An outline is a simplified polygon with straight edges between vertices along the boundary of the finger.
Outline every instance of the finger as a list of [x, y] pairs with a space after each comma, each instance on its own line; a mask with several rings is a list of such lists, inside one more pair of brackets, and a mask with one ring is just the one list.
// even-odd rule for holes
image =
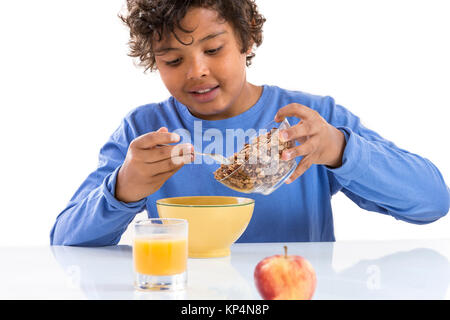
[[174, 170], [179, 170], [183, 166], [188, 163], [193, 162], [193, 155], [183, 155], [172, 158], [156, 162], [147, 164], [145, 169], [148, 174], [148, 178], [150, 178], [163, 173], [170, 172]]
[[158, 186], [157, 189], [161, 188], [164, 183], [177, 172], [181, 167], [180, 168], [167, 172], [156, 174], [158, 175], [153, 176], [150, 178], [148, 183], [153, 184], [151, 185], [156, 185]]
[[152, 163], [169, 159], [179, 156], [186, 155], [192, 155], [194, 152], [194, 148], [192, 144], [179, 144], [172, 146], [157, 146], [153, 148], [149, 149], [138, 149], [135, 153], [138, 157], [140, 159], [144, 162], [149, 164]]
[[296, 140], [301, 144], [305, 143], [308, 139], [309, 136], [305, 136], [303, 137], [297, 138]]
[[[305, 140], [306, 139], [301, 139], [306, 137], [311, 136], [319, 132], [320, 126], [314, 121], [302, 120], [300, 123], [289, 128], [288, 129], [280, 130], [280, 139], [284, 142], [299, 139]], [[301, 142], [303, 141], [298, 141]]]
[[306, 172], [306, 170], [310, 168], [310, 167], [313, 163], [311, 156], [305, 156], [300, 162], [292, 174], [285, 182], [286, 184], [290, 184], [291, 183]]
[[175, 133], [171, 133], [167, 132], [167, 128], [159, 128], [158, 131], [145, 134], [138, 137], [131, 142], [130, 147], [135, 148], [143, 149], [147, 149], [152, 148], [159, 144], [165, 144], [178, 142], [180, 140], [180, 136]]
[[314, 110], [301, 104], [295, 103], [291, 103], [279, 109], [276, 115], [274, 120], [277, 122], [281, 122], [282, 121], [287, 117], [296, 117], [302, 119], [310, 119], [316, 116], [318, 113]]
[[175, 169], [179, 166], [183, 166], [185, 164], [190, 163], [194, 161], [194, 154], [193, 152], [191, 153], [186, 153], [175, 156], [172, 156], [170, 159], [164, 160], [166, 163], [169, 163], [169, 170], [173, 168], [174, 169]]
[[306, 156], [311, 154], [315, 152], [317, 148], [316, 140], [315, 138], [311, 138], [304, 143], [298, 146], [283, 150], [281, 159], [287, 161], [295, 158], [301, 156]]
[[176, 173], [181, 167], [175, 170], [163, 173], [158, 174], [152, 177], [151, 179], [151, 183], [155, 183], [160, 184], [161, 187], [165, 182], [166, 181]]

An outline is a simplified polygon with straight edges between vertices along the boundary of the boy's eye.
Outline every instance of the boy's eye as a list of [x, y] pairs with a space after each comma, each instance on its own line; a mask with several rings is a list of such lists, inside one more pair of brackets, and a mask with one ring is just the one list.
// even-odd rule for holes
[[181, 63], [181, 58], [179, 58], [169, 61], [164, 62], [167, 64], [165, 65], [173, 66], [177, 65]]
[[222, 49], [222, 46], [219, 47], [214, 49], [207, 50], [205, 51], [206, 53], [211, 55], [215, 54]]
[[[166, 65], [171, 66], [175, 66], [179, 65], [182, 61], [182, 58], [178, 58], [173, 60], [167, 61], [165, 63]], [[205, 51], [205, 53], [209, 55], [213, 55], [217, 53], [221, 50], [223, 46], [220, 46], [220, 47], [208, 50]]]

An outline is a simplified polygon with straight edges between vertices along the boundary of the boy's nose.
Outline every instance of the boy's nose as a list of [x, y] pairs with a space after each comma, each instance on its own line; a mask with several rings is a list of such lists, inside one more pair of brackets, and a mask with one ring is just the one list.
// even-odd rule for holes
[[198, 58], [196, 59], [192, 59], [192, 60], [187, 73], [187, 78], [190, 79], [198, 79], [206, 76], [209, 75], [209, 69], [205, 60], [204, 59]]

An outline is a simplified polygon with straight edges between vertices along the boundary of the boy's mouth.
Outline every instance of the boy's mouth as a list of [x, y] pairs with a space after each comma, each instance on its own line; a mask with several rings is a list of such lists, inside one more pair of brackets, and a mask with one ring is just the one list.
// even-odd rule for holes
[[198, 102], [203, 103], [211, 101], [217, 96], [219, 89], [219, 85], [212, 87], [203, 87], [193, 88], [193, 90], [190, 90], [189, 93], [194, 100]]

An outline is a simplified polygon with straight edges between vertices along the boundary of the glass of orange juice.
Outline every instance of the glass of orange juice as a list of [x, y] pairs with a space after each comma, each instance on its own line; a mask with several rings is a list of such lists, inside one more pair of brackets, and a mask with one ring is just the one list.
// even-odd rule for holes
[[133, 260], [135, 276], [134, 285], [136, 289], [145, 291], [170, 290], [180, 290], [185, 289], [187, 282], [188, 233], [188, 225], [187, 221], [183, 219], [167, 218], [153, 218], [137, 221], [134, 226], [133, 249]]

